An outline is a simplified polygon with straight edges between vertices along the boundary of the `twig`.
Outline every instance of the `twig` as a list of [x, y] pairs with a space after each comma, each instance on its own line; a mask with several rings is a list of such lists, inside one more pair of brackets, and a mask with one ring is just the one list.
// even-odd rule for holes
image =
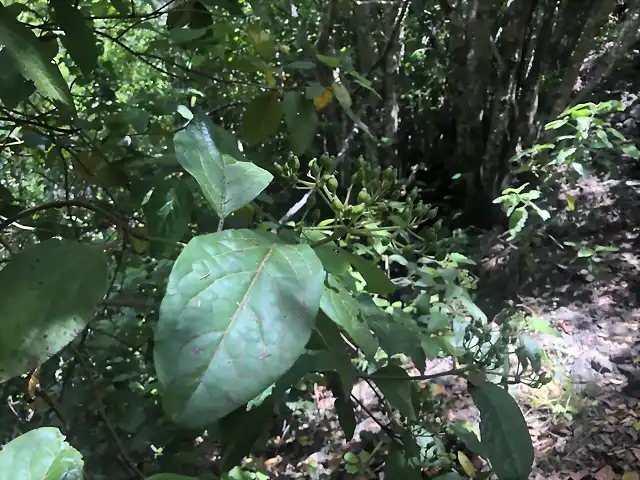
[[398, 436], [389, 425], [385, 424], [378, 420], [368, 408], [363, 404], [361, 400], [356, 397], [355, 395], [351, 394], [350, 396], [353, 401], [358, 404], [358, 405], [389, 437], [393, 440], [397, 439]]
[[366, 375], [360, 375], [357, 377], [364, 379], [370, 379], [375, 381], [377, 379], [405, 381], [408, 380], [415, 381], [428, 380], [437, 378], [445, 376], [458, 375], [471, 371], [473, 369], [469, 366], [459, 368], [450, 370], [438, 373], [426, 375], [412, 376], [390, 376], [378, 375], [374, 376]]
[[123, 220], [114, 214], [98, 206], [83, 200], [66, 200], [62, 201], [56, 201], [43, 203], [23, 210], [13, 216], [8, 218], [0, 224], [0, 232], [13, 224], [19, 219], [33, 214], [43, 210], [63, 208], [71, 206], [77, 206], [100, 214], [112, 221], [115, 225], [134, 237], [146, 240], [149, 238], [137, 232], [132, 228]]

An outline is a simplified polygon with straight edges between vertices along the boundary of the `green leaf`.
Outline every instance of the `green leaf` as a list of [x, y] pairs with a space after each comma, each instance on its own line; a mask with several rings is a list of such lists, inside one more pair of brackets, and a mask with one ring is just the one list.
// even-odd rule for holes
[[210, 132], [214, 145], [216, 145], [221, 153], [228, 155], [240, 162], [246, 162], [248, 160], [239, 148], [239, 142], [235, 135], [219, 126], [215, 124], [210, 124]]
[[323, 63], [332, 68], [338, 68], [341, 66], [341, 62], [340, 58], [336, 57], [322, 55], [317, 53], [316, 57], [319, 61]]
[[25, 100], [35, 91], [35, 87], [33, 83], [26, 80], [20, 73], [13, 59], [6, 48], [0, 51], [0, 63], [3, 67], [0, 70], [0, 84], [3, 88], [0, 88], [0, 101], [8, 108], [12, 109]]
[[529, 329], [535, 332], [537, 332], [557, 336], [561, 336], [561, 333], [556, 329], [551, 326], [549, 320], [541, 317], [530, 317], [526, 319], [526, 324]]
[[203, 426], [211, 423], [251, 400], [272, 384], [289, 369], [303, 352], [314, 325], [322, 293], [323, 272], [321, 263], [308, 245], [284, 245], [278, 237], [269, 233], [242, 229], [225, 231], [193, 238], [186, 246], [174, 264], [160, 311], [160, 318], [155, 337], [154, 358], [158, 376], [164, 392], [164, 409], [176, 422], [189, 426]]
[[544, 128], [546, 130], [554, 130], [559, 128], [563, 126], [568, 123], [568, 119], [567, 118], [563, 118], [563, 119], [556, 120], [546, 124]]
[[95, 308], [106, 292], [108, 277], [108, 265], [104, 254], [99, 248], [72, 242], [52, 239], [32, 246], [12, 256], [10, 261], [0, 272], [1, 297], [0, 302], [0, 316], [3, 332], [0, 336], [0, 383], [31, 370], [57, 353], [85, 328], [92, 317]]
[[315, 247], [314, 246], [314, 251], [322, 263], [325, 271], [338, 277], [340, 277], [346, 273], [350, 269], [350, 264], [348, 261], [348, 252], [345, 251], [336, 246], [333, 242]]
[[172, 43], [176, 44], [187, 43], [202, 37], [210, 30], [208, 27], [204, 28], [187, 28], [182, 27], [178, 28], [174, 28], [169, 31], [169, 38]]
[[319, 371], [327, 371], [326, 367], [336, 371], [340, 379], [343, 392], [351, 392], [353, 386], [356, 382], [358, 372], [352, 363], [344, 341], [341, 336], [340, 331], [336, 324], [329, 319], [323, 312], [319, 312], [316, 322], [315, 334], [323, 345], [328, 354], [329, 362], [325, 362], [327, 366], [317, 365]]
[[367, 323], [358, 316], [359, 308], [356, 301], [337, 278], [332, 275], [328, 275], [328, 286], [325, 286], [320, 306], [323, 312], [332, 320], [346, 331], [358, 347], [369, 357], [373, 357], [377, 353], [378, 344], [371, 332]]
[[454, 433], [465, 445], [469, 450], [481, 456], [485, 457], [484, 449], [480, 441], [474, 432], [466, 428], [465, 426], [458, 422], [452, 422], [449, 426]]
[[262, 142], [277, 134], [279, 129], [283, 114], [282, 104], [277, 92], [270, 92], [255, 97], [248, 105], [242, 118], [242, 126], [245, 137], [248, 143], [254, 145]]
[[248, 36], [250, 41], [253, 46], [256, 53], [265, 60], [271, 60], [275, 53], [275, 45], [268, 32], [265, 31], [254, 25], [250, 25], [248, 28]]
[[528, 216], [528, 212], [525, 206], [517, 208], [513, 211], [509, 218], [509, 223], [510, 239], [512, 239], [525, 227]]
[[384, 478], [392, 479], [413, 480], [419, 480], [423, 478], [420, 469], [417, 463], [410, 458], [407, 458], [407, 451], [395, 442], [392, 444], [385, 463]]
[[283, 103], [284, 119], [290, 134], [289, 141], [291, 149], [295, 155], [303, 155], [309, 148], [312, 144], [315, 137], [318, 125], [318, 116], [312, 100], [306, 99], [300, 92], [287, 92], [284, 97]]
[[356, 300], [359, 308], [363, 316], [368, 322], [380, 343], [381, 348], [389, 355], [402, 354], [410, 356], [413, 361], [422, 372], [425, 368], [425, 357], [421, 343], [422, 335], [414, 319], [409, 315], [403, 312], [395, 310], [392, 316], [379, 308], [368, 294], [359, 294]]
[[371, 376], [372, 379], [383, 394], [384, 398], [405, 417], [410, 421], [414, 421], [417, 419], [412, 400], [412, 380], [406, 371], [402, 368], [396, 365], [389, 365], [377, 370]]
[[453, 252], [449, 254], [449, 256], [450, 260], [459, 264], [463, 264], [476, 265], [476, 262], [461, 254], [456, 252]]
[[55, 19], [65, 34], [61, 39], [62, 43], [65, 47], [73, 60], [85, 76], [89, 76], [97, 66], [98, 62], [99, 52], [91, 23], [74, 4], [68, 0], [49, 0], [55, 12]]
[[143, 207], [148, 222], [149, 236], [162, 238], [174, 242], [182, 239], [188, 230], [188, 226], [191, 215], [191, 193], [185, 183], [175, 178], [170, 178], [163, 181], [155, 187], [148, 201]]
[[581, 247], [577, 253], [577, 257], [580, 258], [588, 258], [594, 256], [596, 253], [593, 249], [585, 247]]
[[68, 87], [58, 68], [43, 54], [37, 38], [33, 32], [6, 11], [6, 7], [0, 6], [0, 44], [4, 44], [21, 73], [27, 80], [31, 80], [41, 94], [69, 107], [75, 111], [72, 97]]
[[469, 391], [481, 415], [480, 429], [482, 446], [494, 471], [500, 479], [511, 480], [526, 480], [530, 474], [534, 458], [534, 452], [527, 425], [517, 404], [511, 395], [501, 387], [490, 383], [485, 383], [479, 386], [470, 385]]
[[360, 273], [367, 284], [367, 291], [370, 293], [384, 295], [391, 294], [396, 290], [396, 286], [388, 277], [383, 270], [371, 261], [354, 254], [348, 253], [348, 259], [355, 269]]
[[335, 82], [332, 86], [333, 91], [337, 99], [343, 108], [348, 109], [352, 106], [352, 100], [350, 95], [346, 87], [341, 83]]
[[634, 159], [639, 160], [640, 158], [640, 152], [635, 146], [635, 145], [630, 144], [626, 144], [621, 146], [621, 148], [624, 154]]
[[213, 126], [209, 120], [203, 117], [197, 117], [188, 125], [186, 129], [179, 132], [174, 136], [174, 145], [178, 161], [188, 172], [196, 178], [205, 196], [220, 217], [225, 217], [246, 205], [261, 193], [269, 184], [273, 178], [270, 173], [249, 162], [240, 162], [227, 155], [222, 154], [212, 139]]
[[82, 479], [83, 460], [82, 455], [65, 441], [65, 436], [55, 427], [42, 427], [28, 432], [16, 438], [3, 447], [0, 453], [0, 480], [33, 479], [55, 480], [62, 479]]
[[149, 114], [145, 111], [139, 108], [128, 108], [122, 111], [124, 120], [132, 126], [137, 133], [144, 133], [147, 129], [149, 122]]
[[262, 433], [270, 427], [274, 404], [273, 398], [269, 398], [257, 407], [247, 411], [244, 405], [220, 420], [220, 430], [224, 432], [220, 467], [223, 473], [229, 471], [241, 463], [243, 458], [247, 455]]
[[129, 13], [129, 9], [130, 5], [129, 1], [125, 0], [110, 0], [110, 2], [117, 11], [122, 15], [128, 15]]

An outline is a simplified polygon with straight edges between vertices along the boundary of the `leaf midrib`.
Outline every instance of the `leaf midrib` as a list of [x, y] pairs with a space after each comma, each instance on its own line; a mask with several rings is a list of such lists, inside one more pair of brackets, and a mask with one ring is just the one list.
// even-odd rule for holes
[[[214, 364], [218, 354], [222, 349], [228, 334], [238, 317], [241, 310], [246, 306], [252, 290], [257, 279], [260, 275], [266, 263], [271, 256], [277, 245], [274, 242], [270, 247], [264, 258], [261, 262], [257, 269], [256, 269], [250, 284], [247, 288], [242, 300], [238, 305], [234, 313], [229, 322], [229, 324], [222, 334], [222, 339], [215, 349], [208, 367], [207, 370]], [[256, 316], [257, 321], [260, 322], [260, 319]]]

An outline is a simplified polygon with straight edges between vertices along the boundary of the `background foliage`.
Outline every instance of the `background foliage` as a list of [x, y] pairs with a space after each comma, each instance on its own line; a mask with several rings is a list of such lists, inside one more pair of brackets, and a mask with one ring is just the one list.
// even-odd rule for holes
[[[513, 384], [544, 385], [541, 351], [516, 315], [498, 318], [478, 307], [476, 263], [461, 246], [456, 228], [501, 226], [524, 251], [553, 220], [548, 202], [559, 183], [588, 175], [589, 166], [614, 170], [620, 162], [640, 159], [636, 144], [609, 124], [610, 113], [625, 109], [621, 101], [592, 98], [614, 76], [636, 62], [640, 12], [639, 0], [528, 0], [505, 2], [486, 0], [401, 0], [396, 2], [181, 0], [164, 2], [35, 0], [0, 4], [0, 262], [0, 320], [0, 389], [9, 406], [0, 413], [0, 438], [7, 443], [0, 453], [0, 478], [203, 478], [267, 478], [242, 458], [265, 449], [277, 430], [296, 423], [296, 404], [319, 384], [331, 390], [345, 439], [355, 436], [355, 413], [363, 409], [351, 390], [363, 380], [379, 395], [386, 417], [374, 456], [345, 456], [345, 472], [373, 476], [376, 461], [387, 478], [527, 478], [535, 457], [526, 424], [507, 387]], [[451, 375], [463, 378], [482, 417], [478, 435], [460, 424], [441, 421], [430, 381]], [[440, 359], [451, 359], [452, 369], [426, 376], [425, 364]]]

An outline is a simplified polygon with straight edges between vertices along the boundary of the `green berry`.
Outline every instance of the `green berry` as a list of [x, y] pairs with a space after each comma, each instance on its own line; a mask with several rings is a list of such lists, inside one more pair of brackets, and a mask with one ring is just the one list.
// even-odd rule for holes
[[391, 181], [391, 182], [395, 180], [397, 176], [397, 172], [396, 171], [393, 167], [389, 167], [384, 170], [383, 177], [386, 180]]
[[357, 201], [360, 203], [364, 203], [368, 202], [371, 198], [366, 188], [363, 188], [359, 193], [357, 197]]
[[338, 186], [338, 182], [336, 178], [332, 176], [327, 180], [327, 186], [329, 190], [333, 193], [335, 193], [337, 190]]
[[333, 163], [334, 163], [332, 158], [325, 154], [324, 154], [320, 156], [319, 161], [320, 166], [326, 170], [332, 170], [333, 168]]
[[430, 220], [436, 217], [436, 216], [438, 212], [438, 208], [437, 207], [433, 207], [435, 208], [430, 209], [426, 215], [426, 218]]
[[332, 206], [336, 211], [340, 211], [344, 210], [345, 206], [344, 205], [338, 198], [334, 198], [332, 202]]

